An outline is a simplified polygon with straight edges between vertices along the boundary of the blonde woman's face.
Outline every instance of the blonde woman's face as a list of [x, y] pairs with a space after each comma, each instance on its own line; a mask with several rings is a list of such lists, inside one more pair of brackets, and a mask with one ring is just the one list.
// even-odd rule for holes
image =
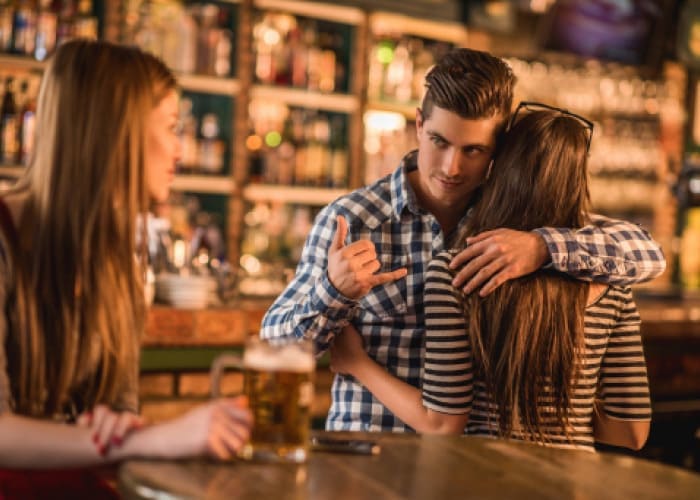
[[181, 155], [181, 144], [177, 133], [178, 119], [178, 95], [174, 89], [168, 93], [152, 111], [148, 119], [147, 130], [147, 138], [145, 147], [146, 159], [146, 177], [147, 187], [150, 197], [157, 202], [163, 202], [167, 200], [174, 176], [176, 164]]

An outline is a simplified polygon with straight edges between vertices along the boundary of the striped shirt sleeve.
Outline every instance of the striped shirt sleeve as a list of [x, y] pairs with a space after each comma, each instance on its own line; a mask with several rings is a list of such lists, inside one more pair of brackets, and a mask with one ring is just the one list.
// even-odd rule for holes
[[427, 408], [443, 413], [452, 414], [464, 414], [469, 412], [473, 398], [473, 368], [471, 351], [460, 300], [455, 289], [451, 284], [452, 276], [448, 267], [452, 255], [447, 252], [443, 252], [435, 257], [428, 266], [425, 285], [425, 310], [426, 328], [425, 351], [422, 390], [423, 405]]
[[649, 420], [651, 416], [651, 407], [647, 372], [640, 332], [640, 318], [629, 288], [619, 289], [620, 297], [620, 308], [617, 322], [610, 335], [607, 348], [602, 360], [599, 381], [599, 397], [602, 401], [605, 413], [611, 417], [627, 420]]

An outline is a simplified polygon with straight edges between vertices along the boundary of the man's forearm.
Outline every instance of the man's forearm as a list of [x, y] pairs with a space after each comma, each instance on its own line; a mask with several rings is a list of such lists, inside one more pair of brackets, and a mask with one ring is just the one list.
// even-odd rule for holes
[[594, 216], [594, 223], [577, 230], [562, 228], [541, 228], [534, 231], [543, 238], [547, 246], [553, 269], [566, 273], [576, 278], [589, 281], [593, 280], [609, 284], [626, 286], [650, 280], [660, 275], [665, 270], [666, 262], [662, 251], [658, 244], [652, 240], [648, 233], [633, 223]]

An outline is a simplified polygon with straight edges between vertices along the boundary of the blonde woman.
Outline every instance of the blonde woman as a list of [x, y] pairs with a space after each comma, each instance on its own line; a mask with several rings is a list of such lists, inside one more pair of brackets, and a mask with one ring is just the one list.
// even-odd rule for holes
[[5, 312], [0, 321], [0, 468], [45, 468], [95, 465], [131, 457], [173, 458], [205, 454], [222, 460], [235, 454], [248, 437], [251, 419], [244, 400], [224, 400], [208, 403], [175, 420], [152, 426], [143, 425], [137, 414], [137, 385], [140, 335], [144, 328], [144, 250], [137, 247], [136, 222], [152, 201], [165, 201], [180, 151], [176, 133], [178, 101], [173, 75], [159, 60], [136, 49], [101, 42], [75, 41], [62, 45], [47, 65], [38, 97], [36, 151], [23, 178], [1, 199], [0, 266], [0, 302]]
[[[438, 253], [427, 268], [424, 301], [426, 324], [425, 347], [420, 389], [405, 383], [380, 367], [365, 349], [356, 330], [349, 326], [337, 337], [331, 350], [333, 371], [353, 376], [400, 419], [419, 433], [471, 434], [514, 438], [550, 445], [593, 450], [595, 441], [639, 450], [647, 438], [651, 413], [646, 368], [639, 330], [640, 320], [629, 288], [585, 283], [552, 271], [542, 270], [505, 283], [485, 298], [476, 293], [465, 294], [453, 286], [452, 252]], [[457, 241], [501, 227], [529, 231], [542, 226], [578, 228], [590, 223], [586, 160], [594, 125], [578, 115], [537, 103], [522, 103], [512, 118], [514, 122], [493, 161], [492, 170], [461, 237]]]

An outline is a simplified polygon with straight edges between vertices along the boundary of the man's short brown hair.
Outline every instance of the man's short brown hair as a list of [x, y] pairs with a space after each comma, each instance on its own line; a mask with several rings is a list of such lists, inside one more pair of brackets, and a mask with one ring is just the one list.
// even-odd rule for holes
[[468, 119], [490, 118], [499, 114], [505, 123], [512, 109], [513, 91], [516, 79], [511, 69], [503, 60], [485, 52], [464, 48], [458, 48], [449, 52], [433, 66], [426, 76], [426, 93], [423, 100], [421, 111], [424, 120], [430, 117], [434, 105]]

